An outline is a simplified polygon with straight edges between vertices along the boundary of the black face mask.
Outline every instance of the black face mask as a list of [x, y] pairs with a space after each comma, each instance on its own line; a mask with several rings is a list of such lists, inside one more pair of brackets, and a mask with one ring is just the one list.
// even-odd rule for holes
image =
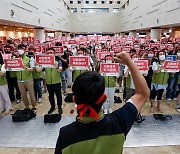
[[34, 56], [34, 53], [32, 52], [28, 52], [28, 56]]
[[12, 52], [7, 50], [6, 49], [5, 54], [10, 54]]

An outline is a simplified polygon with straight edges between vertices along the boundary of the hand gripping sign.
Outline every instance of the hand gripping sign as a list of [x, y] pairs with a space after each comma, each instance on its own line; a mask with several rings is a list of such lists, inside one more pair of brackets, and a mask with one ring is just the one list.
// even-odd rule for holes
[[139, 70], [142, 74], [147, 74], [148, 72], [148, 60], [137, 60], [139, 61], [134, 61], [134, 62], [137, 66]]
[[106, 76], [119, 76], [119, 63], [101, 63], [100, 65], [100, 69], [101, 75]]
[[88, 69], [89, 65], [89, 56], [70, 56], [69, 58], [69, 62], [70, 66], [74, 68], [76, 70], [88, 70], [89, 68]]
[[7, 71], [19, 71], [24, 70], [23, 67], [23, 63], [21, 58], [16, 58], [14, 59], [4, 59], [5, 66]]
[[45, 68], [54, 68], [54, 66], [55, 60], [54, 55], [47, 55], [43, 54], [41, 55], [35, 55], [36, 63], [36, 64], [40, 65]]
[[164, 65], [165, 72], [179, 72], [180, 70], [180, 61], [166, 61], [165, 60]]

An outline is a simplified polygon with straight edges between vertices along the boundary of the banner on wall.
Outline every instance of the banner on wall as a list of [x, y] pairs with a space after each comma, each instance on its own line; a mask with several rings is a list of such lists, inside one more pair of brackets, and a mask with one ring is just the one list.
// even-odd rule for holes
[[89, 66], [89, 56], [70, 56], [69, 59], [69, 65], [75, 69], [80, 70], [87, 70]]
[[23, 63], [21, 58], [16, 58], [14, 59], [4, 59], [5, 66], [7, 71], [19, 71], [24, 70], [23, 67]]
[[100, 65], [100, 69], [101, 75], [106, 76], [119, 76], [119, 63], [101, 63]]
[[164, 64], [164, 68], [165, 70], [163, 71], [168, 72], [179, 72], [180, 70], [180, 61], [165, 61]]
[[35, 55], [35, 60], [38, 65], [40, 65], [45, 68], [54, 68], [54, 66], [55, 60], [54, 55]]

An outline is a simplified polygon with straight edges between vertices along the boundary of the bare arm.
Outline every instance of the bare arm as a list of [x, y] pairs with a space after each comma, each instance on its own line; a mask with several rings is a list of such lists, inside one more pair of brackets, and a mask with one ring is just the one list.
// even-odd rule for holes
[[120, 53], [116, 55], [118, 57], [115, 57], [116, 61], [121, 62], [119, 63], [125, 64], [127, 65], [131, 73], [135, 87], [136, 93], [135, 95], [131, 97], [131, 99], [133, 102], [133, 103], [136, 107], [139, 113], [147, 100], [148, 100], [149, 96], [149, 89], [145, 80], [143, 76], [139, 71], [137, 67], [126, 52], [121, 52], [123, 53]]

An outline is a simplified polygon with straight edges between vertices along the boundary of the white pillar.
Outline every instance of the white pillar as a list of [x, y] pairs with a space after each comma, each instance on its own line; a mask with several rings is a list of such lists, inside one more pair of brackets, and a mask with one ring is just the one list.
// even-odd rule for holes
[[163, 30], [159, 29], [151, 29], [151, 40], [160, 40], [161, 36], [161, 31]]
[[61, 38], [62, 36], [62, 32], [56, 31], [55, 32], [55, 38]]
[[34, 37], [39, 39], [41, 43], [44, 42], [45, 42], [45, 30], [42, 28], [37, 29], [39, 28], [35, 28], [34, 31]]
[[66, 36], [69, 37], [70, 37], [70, 33], [66, 33]]
[[131, 31], [129, 34], [129, 36], [134, 36], [136, 39], [136, 33], [137, 35], [136, 31]]
[[125, 37], [125, 33], [123, 32], [121, 32], [120, 35], [123, 39]]

